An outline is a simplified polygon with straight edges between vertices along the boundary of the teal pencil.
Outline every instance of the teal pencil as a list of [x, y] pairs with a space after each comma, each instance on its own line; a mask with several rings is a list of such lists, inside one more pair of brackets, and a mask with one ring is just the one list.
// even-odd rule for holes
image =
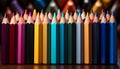
[[64, 31], [65, 27], [65, 22], [64, 13], [62, 13], [62, 16], [60, 22], [60, 64], [64, 64], [64, 49], [65, 51], [64, 46], [65, 48], [64, 43], [65, 45], [64, 41], [65, 43], [64, 39], [65, 39], [64, 33], [65, 29]]
[[55, 23], [57, 23], [56, 18], [56, 13], [54, 13], [53, 19], [51, 25], [51, 64], [56, 64], [56, 44], [57, 46], [56, 41], [56, 37], [57, 39], [56, 33], [57, 29], [56, 31], [57, 24]]
[[72, 24], [74, 20], [73, 19], [72, 15], [71, 14], [68, 22], [68, 64], [72, 64]]

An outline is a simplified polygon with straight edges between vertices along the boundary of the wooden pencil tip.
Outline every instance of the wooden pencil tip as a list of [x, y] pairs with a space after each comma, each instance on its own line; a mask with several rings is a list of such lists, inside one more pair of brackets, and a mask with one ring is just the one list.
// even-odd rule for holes
[[20, 23], [24, 24], [25, 23], [23, 18], [22, 15], [22, 13], [19, 20], [19, 24]]
[[24, 14], [28, 14], [28, 12], [26, 8]]
[[7, 17], [6, 18], [6, 14], [5, 13], [2, 21], [2, 24], [6, 24], [10, 22], [9, 21]]

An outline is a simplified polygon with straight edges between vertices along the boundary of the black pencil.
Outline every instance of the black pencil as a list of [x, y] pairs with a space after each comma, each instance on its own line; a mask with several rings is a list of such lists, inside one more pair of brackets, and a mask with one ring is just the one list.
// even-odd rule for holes
[[92, 44], [93, 48], [92, 46], [92, 53], [93, 51], [92, 56], [93, 56], [92, 59], [92, 63], [95, 64], [100, 64], [100, 36], [99, 38], [100, 30], [99, 28], [101, 27], [99, 27], [98, 14], [96, 13], [93, 21], [92, 28], [92, 33], [93, 31], [92, 37], [93, 41], [92, 42], [93, 46]]
[[30, 13], [26, 24], [25, 27], [26, 25], [25, 29], [26, 27], [25, 32], [26, 30], [25, 35], [25, 45], [26, 43], [25, 48], [25, 63], [28, 64], [34, 64], [34, 25], [31, 17], [31, 13]]

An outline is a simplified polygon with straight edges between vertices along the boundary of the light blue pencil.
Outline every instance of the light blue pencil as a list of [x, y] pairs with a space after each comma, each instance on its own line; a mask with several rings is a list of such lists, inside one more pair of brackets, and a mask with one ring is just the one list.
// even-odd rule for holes
[[81, 64], [82, 62], [82, 39], [81, 41], [82, 37], [81, 38], [82, 35], [82, 29], [83, 31], [82, 27], [83, 29], [82, 25], [81, 12], [80, 14], [79, 12], [78, 17], [76, 24], [76, 64]]

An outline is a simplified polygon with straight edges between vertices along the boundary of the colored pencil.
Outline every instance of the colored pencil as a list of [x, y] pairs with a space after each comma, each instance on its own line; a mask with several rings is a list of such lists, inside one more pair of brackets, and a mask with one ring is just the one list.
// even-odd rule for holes
[[24, 59], [25, 47], [25, 23], [23, 18], [21, 14], [18, 24], [18, 42], [17, 55], [17, 63], [19, 64], [23, 64], [24, 63]]
[[106, 16], [104, 12], [103, 15], [100, 26], [101, 28], [101, 33], [100, 31], [101, 35], [101, 64], [106, 64], [106, 24], [107, 20], [106, 22]]
[[65, 38], [64, 34], [65, 22], [64, 13], [62, 13], [62, 16], [60, 22], [60, 64], [64, 64], [64, 53], [65, 49], [64, 48], [65, 44], [64, 41], [65, 43], [64, 38]]
[[48, 50], [48, 55], [47, 53], [48, 59], [48, 64], [51, 64], [51, 26], [52, 18], [52, 14], [49, 10], [48, 17], [49, 21], [47, 31], [48, 42], [47, 40], [48, 44], [47, 42]]
[[9, 36], [10, 43], [10, 47], [9, 50], [10, 48], [9, 52], [10, 50], [9, 55], [9, 61], [10, 59], [9, 63], [12, 64], [18, 63], [17, 62], [17, 23], [16, 25], [17, 22], [15, 18], [14, 13], [13, 15], [10, 22], [10, 27], [9, 32], [10, 30], [10, 36], [9, 34], [10, 38]]
[[59, 64], [60, 62], [60, 25], [57, 19], [55, 20], [57, 20], [56, 29], [56, 64]]
[[7, 16], [6, 18], [6, 13], [5, 15], [2, 22], [1, 27], [1, 37], [2, 35], [1, 39], [2, 51], [2, 64], [9, 64], [9, 22]]
[[90, 18], [89, 20], [88, 12], [84, 23], [84, 64], [91, 64], [92, 56], [92, 51], [91, 53], [92, 49], [91, 46], [92, 48], [92, 42], [91, 44], [92, 40], [91, 37], [92, 39], [92, 31], [91, 33], [92, 26], [91, 28], [92, 23], [90, 23]]
[[64, 27], [64, 64], [67, 64], [68, 62], [68, 24], [65, 20]]
[[31, 14], [30, 12], [25, 26], [25, 63], [28, 64], [33, 64], [34, 62], [34, 26], [33, 21], [31, 15]]
[[92, 52], [93, 57], [91, 58], [93, 58], [92, 63], [95, 64], [100, 64], [100, 26], [98, 18], [98, 13], [95, 13], [95, 14], [92, 26], [92, 33], [93, 31], [92, 36], [92, 41], [93, 39], [92, 43], [93, 45], [92, 50], [93, 54]]
[[72, 44], [73, 46], [72, 42], [73, 44], [72, 39], [72, 24], [74, 21], [72, 16], [71, 14], [68, 22], [68, 64], [72, 64], [72, 54], [73, 56], [72, 49]]
[[55, 23], [57, 23], [56, 18], [56, 13], [54, 13], [53, 19], [51, 25], [51, 64], [56, 64], [57, 62], [57, 58], [56, 60], [57, 55], [56, 54], [56, 50], [57, 42], [56, 41], [57, 37], [56, 33], [57, 29], [56, 31], [57, 24]]
[[81, 16], [81, 13], [79, 12], [76, 24], [76, 64], [83, 64], [83, 46], [84, 48], [83, 43], [83, 39], [84, 41], [83, 36], [83, 24]]
[[43, 62], [43, 23], [44, 22], [40, 21], [39, 28], [39, 63], [42, 64]]
[[[73, 23], [72, 23], [72, 62], [73, 64], [76, 64], [76, 23], [73, 21]], [[73, 19], [74, 20], [74, 19]]]
[[109, 63], [112, 64], [117, 64], [117, 29], [116, 31], [117, 25], [115, 21], [115, 19], [114, 15], [115, 17], [114, 12], [112, 12], [109, 25], [110, 25], [110, 34], [109, 32], [110, 36], [109, 39], [110, 37], [110, 52], [109, 50], [110, 54], [109, 58], [110, 56], [110, 60]]
[[39, 37], [40, 33], [40, 28], [39, 30], [40, 26], [40, 21], [39, 14], [38, 12], [37, 16], [34, 26], [34, 64], [39, 64], [39, 59], [40, 51], [39, 53], [40, 47], [40, 35]]
[[48, 50], [47, 43], [48, 43], [47, 40], [48, 42], [47, 37], [48, 39], [47, 35], [47, 32], [48, 28], [47, 30], [48, 26], [47, 28], [49, 21], [47, 16], [47, 12], [45, 15], [45, 17], [43, 23], [43, 64], [47, 64], [47, 58], [48, 60], [47, 54], [48, 54], [47, 50], [48, 52], [47, 48]]

